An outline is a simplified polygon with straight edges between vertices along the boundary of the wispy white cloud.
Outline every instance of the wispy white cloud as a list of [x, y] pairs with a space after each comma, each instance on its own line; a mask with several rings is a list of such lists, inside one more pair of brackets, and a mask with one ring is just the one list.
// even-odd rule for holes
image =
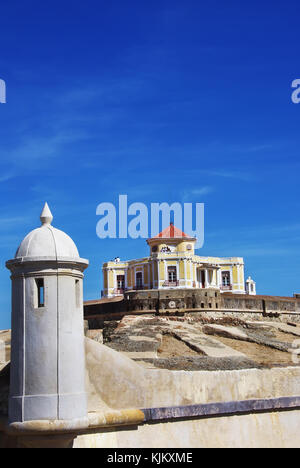
[[[300, 223], [291, 223], [287, 224], [281, 223], [276, 224], [267, 224], [265, 225], [261, 224], [239, 227], [235, 225], [234, 229], [221, 229], [217, 231], [212, 231], [209, 233], [209, 237], [217, 237], [230, 238], [234, 235], [235, 239], [246, 238], [255, 238], [265, 236], [269, 239], [275, 236], [281, 236], [286, 234], [290, 237], [291, 233], [295, 234], [300, 234]], [[277, 238], [280, 239], [280, 237]]]
[[15, 235], [1, 235], [0, 250], [4, 252], [5, 258], [4, 256], [4, 260], [7, 260], [9, 256], [13, 254], [16, 250], [22, 239], [21, 235], [20, 237], [19, 237]]
[[229, 145], [227, 149], [233, 152], [242, 153], [255, 153], [273, 150], [274, 148], [278, 146], [270, 143], [254, 144], [250, 144], [244, 143], [246, 144], [233, 145]]
[[293, 252], [293, 248], [283, 247], [279, 247], [273, 246], [271, 247], [267, 245], [263, 246], [264, 245], [256, 246], [249, 246], [245, 245], [247, 246], [237, 246], [236, 249], [239, 252], [241, 252], [243, 257], [270, 257], [284, 255], [289, 255]]
[[224, 228], [220, 227], [220, 229], [206, 233], [206, 245], [215, 245], [221, 256], [231, 256], [252, 257], [273, 259], [286, 258], [299, 259], [300, 254], [299, 250], [300, 240], [300, 223], [278, 224], [258, 224], [239, 227], [239, 226]]
[[[73, 84], [73, 87], [52, 98], [51, 105], [45, 109], [40, 109], [38, 122], [34, 116], [27, 118], [26, 123], [19, 124], [19, 128], [15, 130], [16, 137], [13, 143], [0, 150], [1, 163], [8, 165], [8, 169], [0, 178], [0, 182], [4, 182], [18, 175], [34, 173], [42, 167], [48, 167], [62, 157], [66, 160], [70, 155], [69, 148], [77, 143], [83, 141], [98, 141], [99, 152], [98, 159], [114, 157], [118, 159], [121, 148], [125, 155], [130, 154], [130, 144], [123, 138], [119, 144], [108, 142], [107, 138], [108, 130], [114, 127], [117, 121], [128, 121], [128, 115], [131, 116], [132, 103], [146, 97], [152, 85], [149, 81], [145, 90], [145, 80], [138, 77], [130, 78], [124, 77], [119, 79], [109, 80], [104, 79], [100, 84], [89, 83], [83, 86]], [[91, 161], [95, 161], [95, 145], [87, 145], [87, 151], [84, 160], [87, 165]], [[141, 153], [143, 146], [144, 140], [135, 151]], [[140, 121], [134, 120], [131, 124], [140, 125]], [[50, 99], [48, 95], [45, 99], [45, 107]], [[107, 142], [108, 150], [102, 143]]]
[[4, 216], [0, 217], [0, 231], [1, 235], [0, 244], [0, 250], [5, 251], [5, 261], [10, 254], [10, 252], [13, 254], [20, 242], [22, 238], [22, 233], [19, 237], [17, 233], [25, 226], [30, 226], [30, 217], [25, 215], [23, 216]]
[[214, 187], [210, 186], [202, 186], [204, 187], [195, 188], [197, 189], [193, 189], [188, 193], [191, 193], [191, 195], [205, 195], [214, 192]]
[[204, 175], [229, 179], [235, 179], [243, 181], [250, 181], [254, 179], [255, 177], [253, 173], [246, 171], [238, 171], [225, 169], [211, 170], [207, 169], [209, 170], [200, 170], [199, 173]]
[[13, 149], [7, 154], [11, 162], [14, 162], [16, 166], [20, 166], [30, 168], [36, 168], [36, 165], [32, 167], [30, 163], [39, 161], [39, 165], [44, 160], [48, 160], [54, 158], [59, 157], [65, 145], [76, 142], [83, 139], [87, 136], [85, 133], [73, 133], [68, 130], [65, 130], [53, 135], [42, 137], [37, 137], [35, 138], [31, 136], [26, 138], [23, 142]]
[[203, 197], [212, 193], [215, 191], [215, 188], [211, 186], [200, 186], [202, 187], [190, 188], [192, 189], [182, 191], [181, 194], [182, 201], [186, 202], [188, 201], [192, 202], [197, 197], [199, 197], [199, 202], [201, 202], [200, 197]]
[[15, 177], [15, 172], [11, 171], [10, 172], [4, 173], [0, 175], [0, 183], [6, 182], [10, 180]]
[[28, 222], [29, 222], [30, 218], [28, 217], [22, 216], [18, 216], [20, 217], [0, 217], [0, 230], [6, 230], [10, 228], [15, 228], [13, 227], [21, 225]]

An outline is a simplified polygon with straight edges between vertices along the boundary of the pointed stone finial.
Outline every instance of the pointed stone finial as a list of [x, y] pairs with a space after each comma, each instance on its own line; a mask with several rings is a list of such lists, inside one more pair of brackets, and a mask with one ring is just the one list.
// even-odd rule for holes
[[49, 207], [47, 203], [48, 202], [46, 202], [42, 211], [41, 216], [40, 214], [40, 219], [42, 223], [42, 225], [50, 225], [53, 219], [53, 217]]

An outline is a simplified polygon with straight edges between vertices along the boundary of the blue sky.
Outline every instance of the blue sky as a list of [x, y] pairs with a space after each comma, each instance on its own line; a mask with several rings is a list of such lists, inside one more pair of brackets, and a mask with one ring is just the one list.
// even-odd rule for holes
[[199, 255], [244, 256], [247, 272], [255, 278], [259, 293], [289, 295], [300, 291], [299, 276], [300, 245], [299, 192], [300, 105], [291, 102], [291, 82], [300, 77], [299, 29], [299, 1], [260, 2], [179, 0], [139, 1], [133, 0], [91, 1], [11, 1], [0, 3], [1, 29], [0, 77], [7, 83], [7, 104], [0, 104], [0, 329], [10, 326], [10, 279], [4, 261], [13, 257], [19, 243], [28, 232], [39, 225], [39, 215], [44, 201], [48, 201], [53, 213], [55, 226], [66, 231], [77, 243], [81, 256], [91, 260], [85, 283], [85, 299], [99, 298], [102, 285], [101, 264], [117, 255], [123, 258], [136, 258], [146, 255], [148, 250], [144, 240], [100, 240], [96, 235], [96, 206], [103, 201], [117, 203], [119, 194], [128, 194], [128, 202], [205, 202], [205, 244]]

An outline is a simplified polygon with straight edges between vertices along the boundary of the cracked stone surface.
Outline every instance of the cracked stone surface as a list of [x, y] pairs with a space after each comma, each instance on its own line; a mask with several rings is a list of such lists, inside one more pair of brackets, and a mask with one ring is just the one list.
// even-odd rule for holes
[[[166, 318], [159, 318], [151, 316], [142, 317], [126, 316], [121, 322], [109, 325], [109, 331], [103, 332], [104, 340], [104, 344], [134, 359], [139, 359], [142, 361], [149, 359], [159, 359], [158, 352], [164, 334], [169, 334], [186, 344], [190, 348], [195, 351], [201, 356], [207, 356], [211, 358], [238, 358], [243, 361], [247, 360], [246, 355], [227, 346], [216, 339], [202, 333], [202, 327], [196, 324], [192, 324], [188, 321], [183, 321], [169, 320]], [[202, 368], [198, 357], [199, 364], [196, 365], [197, 359], [194, 359], [194, 363], [193, 367]], [[182, 367], [182, 361], [178, 367]], [[205, 366], [207, 367], [208, 360]]]
[[[227, 369], [259, 367], [263, 364], [257, 358], [254, 362], [248, 345], [243, 347], [243, 342], [253, 343], [261, 347], [262, 354], [272, 354], [272, 350], [286, 353], [285, 358], [280, 360], [280, 355], [275, 353], [274, 358], [276, 365], [284, 365], [288, 362], [292, 362], [290, 358], [291, 346], [294, 337], [300, 336], [300, 327], [274, 322], [254, 322], [238, 320], [224, 320], [224, 324], [208, 322], [205, 318], [204, 323], [199, 320], [194, 320], [190, 317], [179, 318], [175, 317], [159, 317], [150, 315], [148, 316], [126, 316], [120, 322], [108, 323], [108, 328], [103, 332], [104, 344], [118, 351], [139, 362], [146, 367], [152, 367], [189, 370], [214, 369]], [[178, 349], [181, 348], [182, 355], [171, 350], [169, 354], [160, 355], [160, 349], [165, 335], [172, 336], [174, 348], [176, 348], [176, 340], [185, 344], [189, 349], [194, 351], [198, 355], [188, 356], [191, 352], [184, 352], [184, 348], [177, 345]], [[271, 356], [268, 365], [273, 364]], [[282, 332], [281, 336], [278, 331]]]
[[[280, 351], [288, 352], [291, 347], [290, 342], [286, 342], [274, 339], [274, 333], [271, 328], [277, 328], [271, 324], [267, 326], [262, 326], [256, 327], [255, 323], [252, 329], [246, 328], [242, 329], [238, 327], [228, 327], [220, 325], [207, 325], [203, 327], [203, 331], [209, 335], [220, 336], [254, 343], [276, 349]], [[250, 326], [254, 324], [252, 323]]]

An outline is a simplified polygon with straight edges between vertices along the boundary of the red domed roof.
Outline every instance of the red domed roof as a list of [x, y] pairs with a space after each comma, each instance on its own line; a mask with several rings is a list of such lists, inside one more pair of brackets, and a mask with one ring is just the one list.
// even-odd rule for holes
[[189, 238], [189, 236], [187, 235], [182, 231], [175, 227], [173, 223], [169, 223], [171, 224], [156, 236], [153, 238], [181, 238], [186, 237], [184, 238]]
[[151, 240], [164, 239], [177, 239], [192, 240], [196, 240], [179, 229], [175, 227], [173, 223], [169, 223], [171, 224], [161, 232], [156, 236], [155, 235], [152, 239], [148, 239], [149, 241]]

